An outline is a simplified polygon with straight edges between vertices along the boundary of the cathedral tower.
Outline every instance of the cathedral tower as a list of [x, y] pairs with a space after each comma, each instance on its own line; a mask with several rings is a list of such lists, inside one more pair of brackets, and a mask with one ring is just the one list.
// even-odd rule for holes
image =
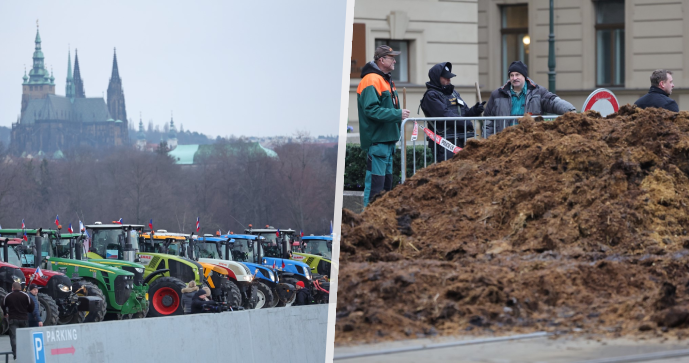
[[21, 116], [22, 118], [30, 99], [46, 98], [50, 94], [55, 95], [55, 90], [54, 77], [51, 76], [44, 65], [44, 56], [41, 49], [41, 40], [39, 32], [37, 27], [37, 32], [35, 40], [35, 50], [33, 54], [33, 65], [27, 78], [26, 73], [23, 78], [22, 91], [23, 89], [22, 95]]
[[85, 93], [84, 91], [83, 82], [80, 75], [80, 71], [78, 59], [77, 49], [75, 49], [75, 57], [74, 72], [74, 76], [73, 81], [75, 89], [75, 93], [74, 97], [77, 98], [85, 98]]
[[119, 75], [117, 60], [116, 55], [116, 50], [114, 52], [112, 72], [107, 92], [107, 103], [109, 112], [112, 119], [116, 120], [120, 120], [124, 122], [126, 127], [127, 120], [124, 95], [121, 79]]

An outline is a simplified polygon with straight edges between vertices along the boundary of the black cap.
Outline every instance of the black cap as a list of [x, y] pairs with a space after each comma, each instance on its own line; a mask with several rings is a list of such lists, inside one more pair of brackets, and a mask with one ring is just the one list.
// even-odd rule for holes
[[519, 61], [513, 61], [509, 67], [508, 72], [508, 77], [511, 72], [517, 72], [523, 75], [525, 78], [528, 77], [528, 67], [523, 62]]
[[39, 287], [35, 284], [30, 284], [29, 289], [29, 291], [35, 289], [36, 289]]
[[452, 73], [451, 72], [452, 68], [452, 64], [449, 62], [447, 62], [441, 73], [441, 77], [449, 79], [455, 77], [456, 75]]

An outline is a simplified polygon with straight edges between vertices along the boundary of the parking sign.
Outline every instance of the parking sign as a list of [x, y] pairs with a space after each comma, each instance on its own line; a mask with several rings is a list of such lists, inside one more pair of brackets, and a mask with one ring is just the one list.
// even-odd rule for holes
[[34, 332], [33, 335], [34, 357], [36, 363], [45, 363], [45, 352], [44, 345], [43, 332]]

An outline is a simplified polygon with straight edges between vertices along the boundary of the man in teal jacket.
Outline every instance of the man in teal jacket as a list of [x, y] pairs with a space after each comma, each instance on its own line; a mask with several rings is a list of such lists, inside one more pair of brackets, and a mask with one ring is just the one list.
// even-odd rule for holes
[[396, 89], [391, 74], [396, 62], [394, 57], [401, 53], [386, 45], [380, 45], [375, 52], [373, 61], [366, 64], [362, 70], [362, 79], [358, 86], [357, 97], [361, 148], [367, 152], [367, 166], [365, 179], [364, 202], [364, 207], [380, 192], [392, 189], [392, 158], [394, 154], [396, 144], [399, 140], [401, 121], [409, 117], [409, 110], [401, 109]]

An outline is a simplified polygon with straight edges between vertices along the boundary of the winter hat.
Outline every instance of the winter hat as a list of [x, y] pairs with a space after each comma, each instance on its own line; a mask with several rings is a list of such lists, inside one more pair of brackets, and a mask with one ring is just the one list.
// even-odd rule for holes
[[194, 295], [195, 298], [198, 298], [203, 295], [207, 295], [207, 292], [203, 289], [201, 289], [197, 291]]
[[196, 284], [194, 280], [193, 280], [189, 282], [187, 286], [187, 287], [191, 288], [196, 287]]
[[523, 62], [519, 61], [513, 61], [509, 67], [508, 72], [508, 77], [511, 72], [517, 72], [523, 75], [525, 78], [528, 77], [528, 67]]
[[296, 284], [296, 286], [298, 286], [302, 288], [306, 287], [305, 286], [303, 282], [302, 281], [298, 281]]
[[32, 284], [30, 285], [28, 290], [30, 291], [34, 289], [36, 289], [39, 287], [35, 284]]

